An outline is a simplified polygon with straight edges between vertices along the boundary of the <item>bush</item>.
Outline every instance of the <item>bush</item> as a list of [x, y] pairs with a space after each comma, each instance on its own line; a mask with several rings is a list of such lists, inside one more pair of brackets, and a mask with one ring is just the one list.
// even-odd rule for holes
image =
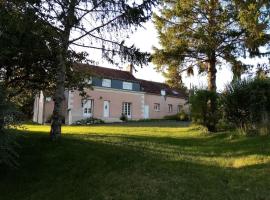
[[10, 134], [7, 130], [18, 124], [21, 119], [22, 115], [18, 112], [16, 110], [12, 104], [7, 100], [5, 90], [0, 86], [0, 165], [6, 165], [10, 167], [16, 167], [18, 166], [17, 159], [18, 156], [15, 150], [15, 148], [17, 145], [15, 138], [15, 136]]
[[75, 122], [74, 125], [83, 125], [98, 124], [104, 124], [105, 122], [103, 120], [91, 117], [83, 119], [82, 119]]
[[189, 117], [187, 113], [186, 113], [182, 110], [181, 112], [174, 115], [169, 115], [164, 117], [165, 120], [169, 120], [184, 121], [188, 121], [189, 119]]
[[124, 122], [127, 122], [128, 120], [128, 118], [123, 112], [120, 117], [120, 120]]
[[[213, 92], [206, 90], [196, 90], [194, 94], [190, 97], [191, 111], [191, 115], [192, 121], [196, 123], [204, 126], [208, 128], [209, 131], [215, 131], [217, 122], [218, 122], [219, 117], [218, 106], [218, 95], [214, 92]], [[211, 109], [211, 108], [210, 104], [214, 105], [214, 109]]]
[[178, 114], [180, 122], [181, 121], [188, 121], [189, 119], [189, 115], [185, 112], [183, 110], [179, 113]]
[[226, 92], [222, 96], [222, 101], [225, 119], [231, 123], [243, 133], [248, 134], [260, 133], [261, 134], [269, 134], [270, 128], [270, 123], [269, 119], [270, 115], [270, 79], [251, 79], [249, 80], [244, 80], [235, 82], [231, 84], [226, 87]]

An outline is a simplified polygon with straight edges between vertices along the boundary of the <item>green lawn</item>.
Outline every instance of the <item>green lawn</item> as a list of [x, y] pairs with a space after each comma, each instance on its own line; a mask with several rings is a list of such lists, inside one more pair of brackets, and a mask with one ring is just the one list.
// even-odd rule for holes
[[0, 200], [92, 200], [96, 199], [113, 200], [129, 200], [133, 199], [158, 200], [172, 199], [179, 200], [203, 199], [208, 200], [242, 200], [270, 200], [270, 137], [232, 137], [228, 134], [203, 135], [196, 127], [190, 127], [174, 122], [160, 122], [158, 123], [134, 123], [123, 125], [111, 125], [75, 127], [64, 127], [62, 141], [50, 142], [48, 138], [49, 126], [26, 125], [26, 130], [15, 131], [24, 133], [19, 136], [20, 169], [14, 170], [0, 169]]

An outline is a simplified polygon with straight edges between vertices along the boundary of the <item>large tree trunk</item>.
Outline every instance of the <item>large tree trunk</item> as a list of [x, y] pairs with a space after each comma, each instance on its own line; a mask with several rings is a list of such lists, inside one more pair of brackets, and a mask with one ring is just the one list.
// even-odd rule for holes
[[216, 66], [216, 61], [214, 58], [210, 60], [208, 66], [208, 90], [214, 92], [216, 92], [216, 71], [217, 73]]
[[[217, 115], [216, 117], [217, 110], [217, 100], [214, 96], [213, 98], [209, 99], [208, 106], [209, 104], [209, 121], [207, 127], [209, 131], [213, 132], [217, 131], [216, 130]], [[216, 91], [216, 71], [217, 73], [216, 66], [216, 60], [215, 56], [211, 56], [213, 57], [209, 60], [208, 67], [208, 90], [215, 93]]]
[[52, 122], [51, 126], [50, 137], [52, 140], [56, 140], [57, 138], [61, 136], [61, 128], [63, 117], [63, 102], [65, 99], [64, 93], [65, 89], [66, 66], [65, 58], [65, 51], [64, 53], [62, 48], [59, 52], [58, 59], [59, 65], [58, 63], [57, 74], [57, 78], [56, 89], [54, 97], [54, 108], [52, 118]]
[[67, 14], [64, 18], [64, 29], [61, 36], [61, 42], [59, 50], [58, 61], [57, 74], [56, 89], [54, 97], [54, 107], [51, 126], [50, 137], [53, 140], [55, 140], [61, 136], [61, 127], [63, 119], [63, 102], [65, 98], [64, 94], [65, 90], [66, 69], [67, 67], [67, 58], [69, 43], [70, 34], [71, 30], [75, 23], [75, 8], [77, 0], [71, 0], [69, 3], [69, 7], [67, 13]]

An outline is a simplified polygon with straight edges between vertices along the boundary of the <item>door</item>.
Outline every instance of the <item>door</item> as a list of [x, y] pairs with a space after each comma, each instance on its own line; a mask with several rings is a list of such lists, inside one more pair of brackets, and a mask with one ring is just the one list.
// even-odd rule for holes
[[108, 118], [109, 117], [110, 107], [110, 102], [108, 101], [104, 101], [104, 106], [103, 117]]
[[93, 113], [93, 100], [91, 99], [87, 99], [89, 100], [84, 101], [83, 108], [83, 116], [86, 117], [92, 117]]
[[144, 108], [144, 118], [147, 119], [149, 118], [149, 105], [145, 105]]

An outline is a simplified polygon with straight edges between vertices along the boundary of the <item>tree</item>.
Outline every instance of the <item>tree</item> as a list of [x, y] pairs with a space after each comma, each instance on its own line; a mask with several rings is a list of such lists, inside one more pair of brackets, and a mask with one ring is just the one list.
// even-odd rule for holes
[[217, 117], [219, 114], [218, 110], [214, 111], [217, 112], [213, 114], [209, 109], [211, 109], [209, 105], [209, 103], [211, 100], [215, 100], [218, 98], [217, 93], [203, 89], [196, 89], [192, 95], [190, 96], [191, 112], [191, 117], [194, 122], [202, 125], [208, 128], [208, 130], [211, 130], [211, 126], [212, 127], [217, 123], [218, 119]]
[[166, 84], [167, 84], [171, 87], [177, 89], [186, 89], [186, 88], [182, 80], [181, 72], [180, 71], [178, 67], [170, 66], [169, 66], [166, 71], [163, 72], [163, 75], [166, 79]]
[[[42, 90], [48, 95], [52, 95], [52, 91], [54, 91], [56, 87], [56, 77], [55, 75], [57, 71], [57, 48], [59, 45], [59, 40], [57, 31], [46, 22], [37, 16], [36, 9], [29, 5], [29, 1], [2, 1], [0, 4], [0, 31], [0, 80], [7, 92], [6, 94], [9, 101], [14, 103], [28, 118], [31, 114], [35, 94]], [[87, 85], [84, 81], [85, 76], [89, 76], [89, 74], [82, 74], [78, 72], [70, 70], [67, 70], [67, 74], [68, 78], [65, 83], [67, 87], [82, 90]], [[70, 63], [85, 61], [86, 53], [69, 50], [67, 54], [67, 62]]]
[[[249, 41], [253, 39], [250, 36], [251, 31], [244, 27], [239, 18], [241, 12], [239, 11], [235, 1], [216, 0], [202, 1], [193, 0], [187, 1], [177, 1], [165, 0], [159, 14], [154, 16], [154, 22], [158, 31], [161, 47], [162, 45], [162, 49], [154, 48], [153, 62], [160, 68], [165, 65], [170, 65], [174, 62], [174, 66], [180, 68], [181, 72], [187, 71], [189, 73], [193, 73], [193, 68], [198, 67], [200, 72], [207, 72], [208, 90], [216, 92], [216, 80], [217, 66], [222, 67], [222, 63], [226, 62], [230, 64], [233, 72], [239, 76], [246, 67], [237, 57], [246, 57], [247, 49], [254, 50], [264, 42], [260, 42], [254, 43], [252, 41], [248, 47]], [[210, 112], [215, 113], [217, 100], [213, 99], [210, 104]], [[212, 126], [210, 131], [214, 131], [216, 126]], [[257, 41], [263, 40], [264, 36]], [[256, 24], [260, 24], [255, 19]], [[255, 16], [258, 18], [261, 16]]]
[[130, 28], [139, 26], [150, 18], [151, 12], [151, 7], [156, 4], [156, 0], [145, 0], [138, 2], [132, 2], [124, 0], [96, 0], [92, 1], [86, 0], [65, 0], [61, 1], [57, 0], [41, 0], [27, 5], [35, 10], [41, 20], [45, 22], [49, 26], [56, 31], [59, 39], [59, 44], [56, 48], [57, 54], [57, 62], [56, 89], [54, 95], [54, 107], [51, 128], [50, 136], [53, 140], [61, 135], [61, 111], [62, 103], [64, 99], [65, 83], [67, 72], [72, 66], [72, 64], [67, 62], [68, 53], [72, 45], [102, 50], [102, 56], [112, 62], [115, 55], [120, 55], [121, 59], [131, 62], [133, 64], [142, 64], [147, 62], [149, 58], [148, 54], [142, 53], [138, 49], [133, 46], [127, 47], [124, 42], [119, 40]]
[[8, 101], [7, 97], [7, 93], [5, 89], [1, 83], [0, 84], [0, 165], [6, 165], [10, 167], [15, 167], [18, 165], [17, 160], [18, 155], [15, 149], [17, 145], [14, 134], [10, 134], [7, 130], [10, 126], [14, 126], [18, 125], [20, 120], [21, 120], [21, 116], [19, 112], [15, 109], [11, 102]]
[[51, 75], [56, 73], [55, 65], [56, 61], [55, 53], [52, 47], [57, 44], [57, 40], [48, 26], [47, 26], [35, 16], [34, 10], [29, 8], [25, 9], [23, 7], [24, 3], [13, 1], [15, 2], [2, 1], [0, 4], [0, 27], [1, 31], [0, 38], [0, 78], [8, 92], [8, 98], [12, 98], [26, 91], [33, 92], [46, 88], [50, 88], [53, 77]]
[[267, 131], [269, 135], [270, 127], [269, 119], [270, 113], [270, 79], [268, 78], [262, 79], [257, 78], [253, 79], [246, 79], [237, 81], [227, 86], [225, 92], [221, 95], [222, 99], [222, 105], [224, 113], [226, 120], [234, 125], [239, 129], [245, 133], [252, 131], [253, 132], [267, 133]]

